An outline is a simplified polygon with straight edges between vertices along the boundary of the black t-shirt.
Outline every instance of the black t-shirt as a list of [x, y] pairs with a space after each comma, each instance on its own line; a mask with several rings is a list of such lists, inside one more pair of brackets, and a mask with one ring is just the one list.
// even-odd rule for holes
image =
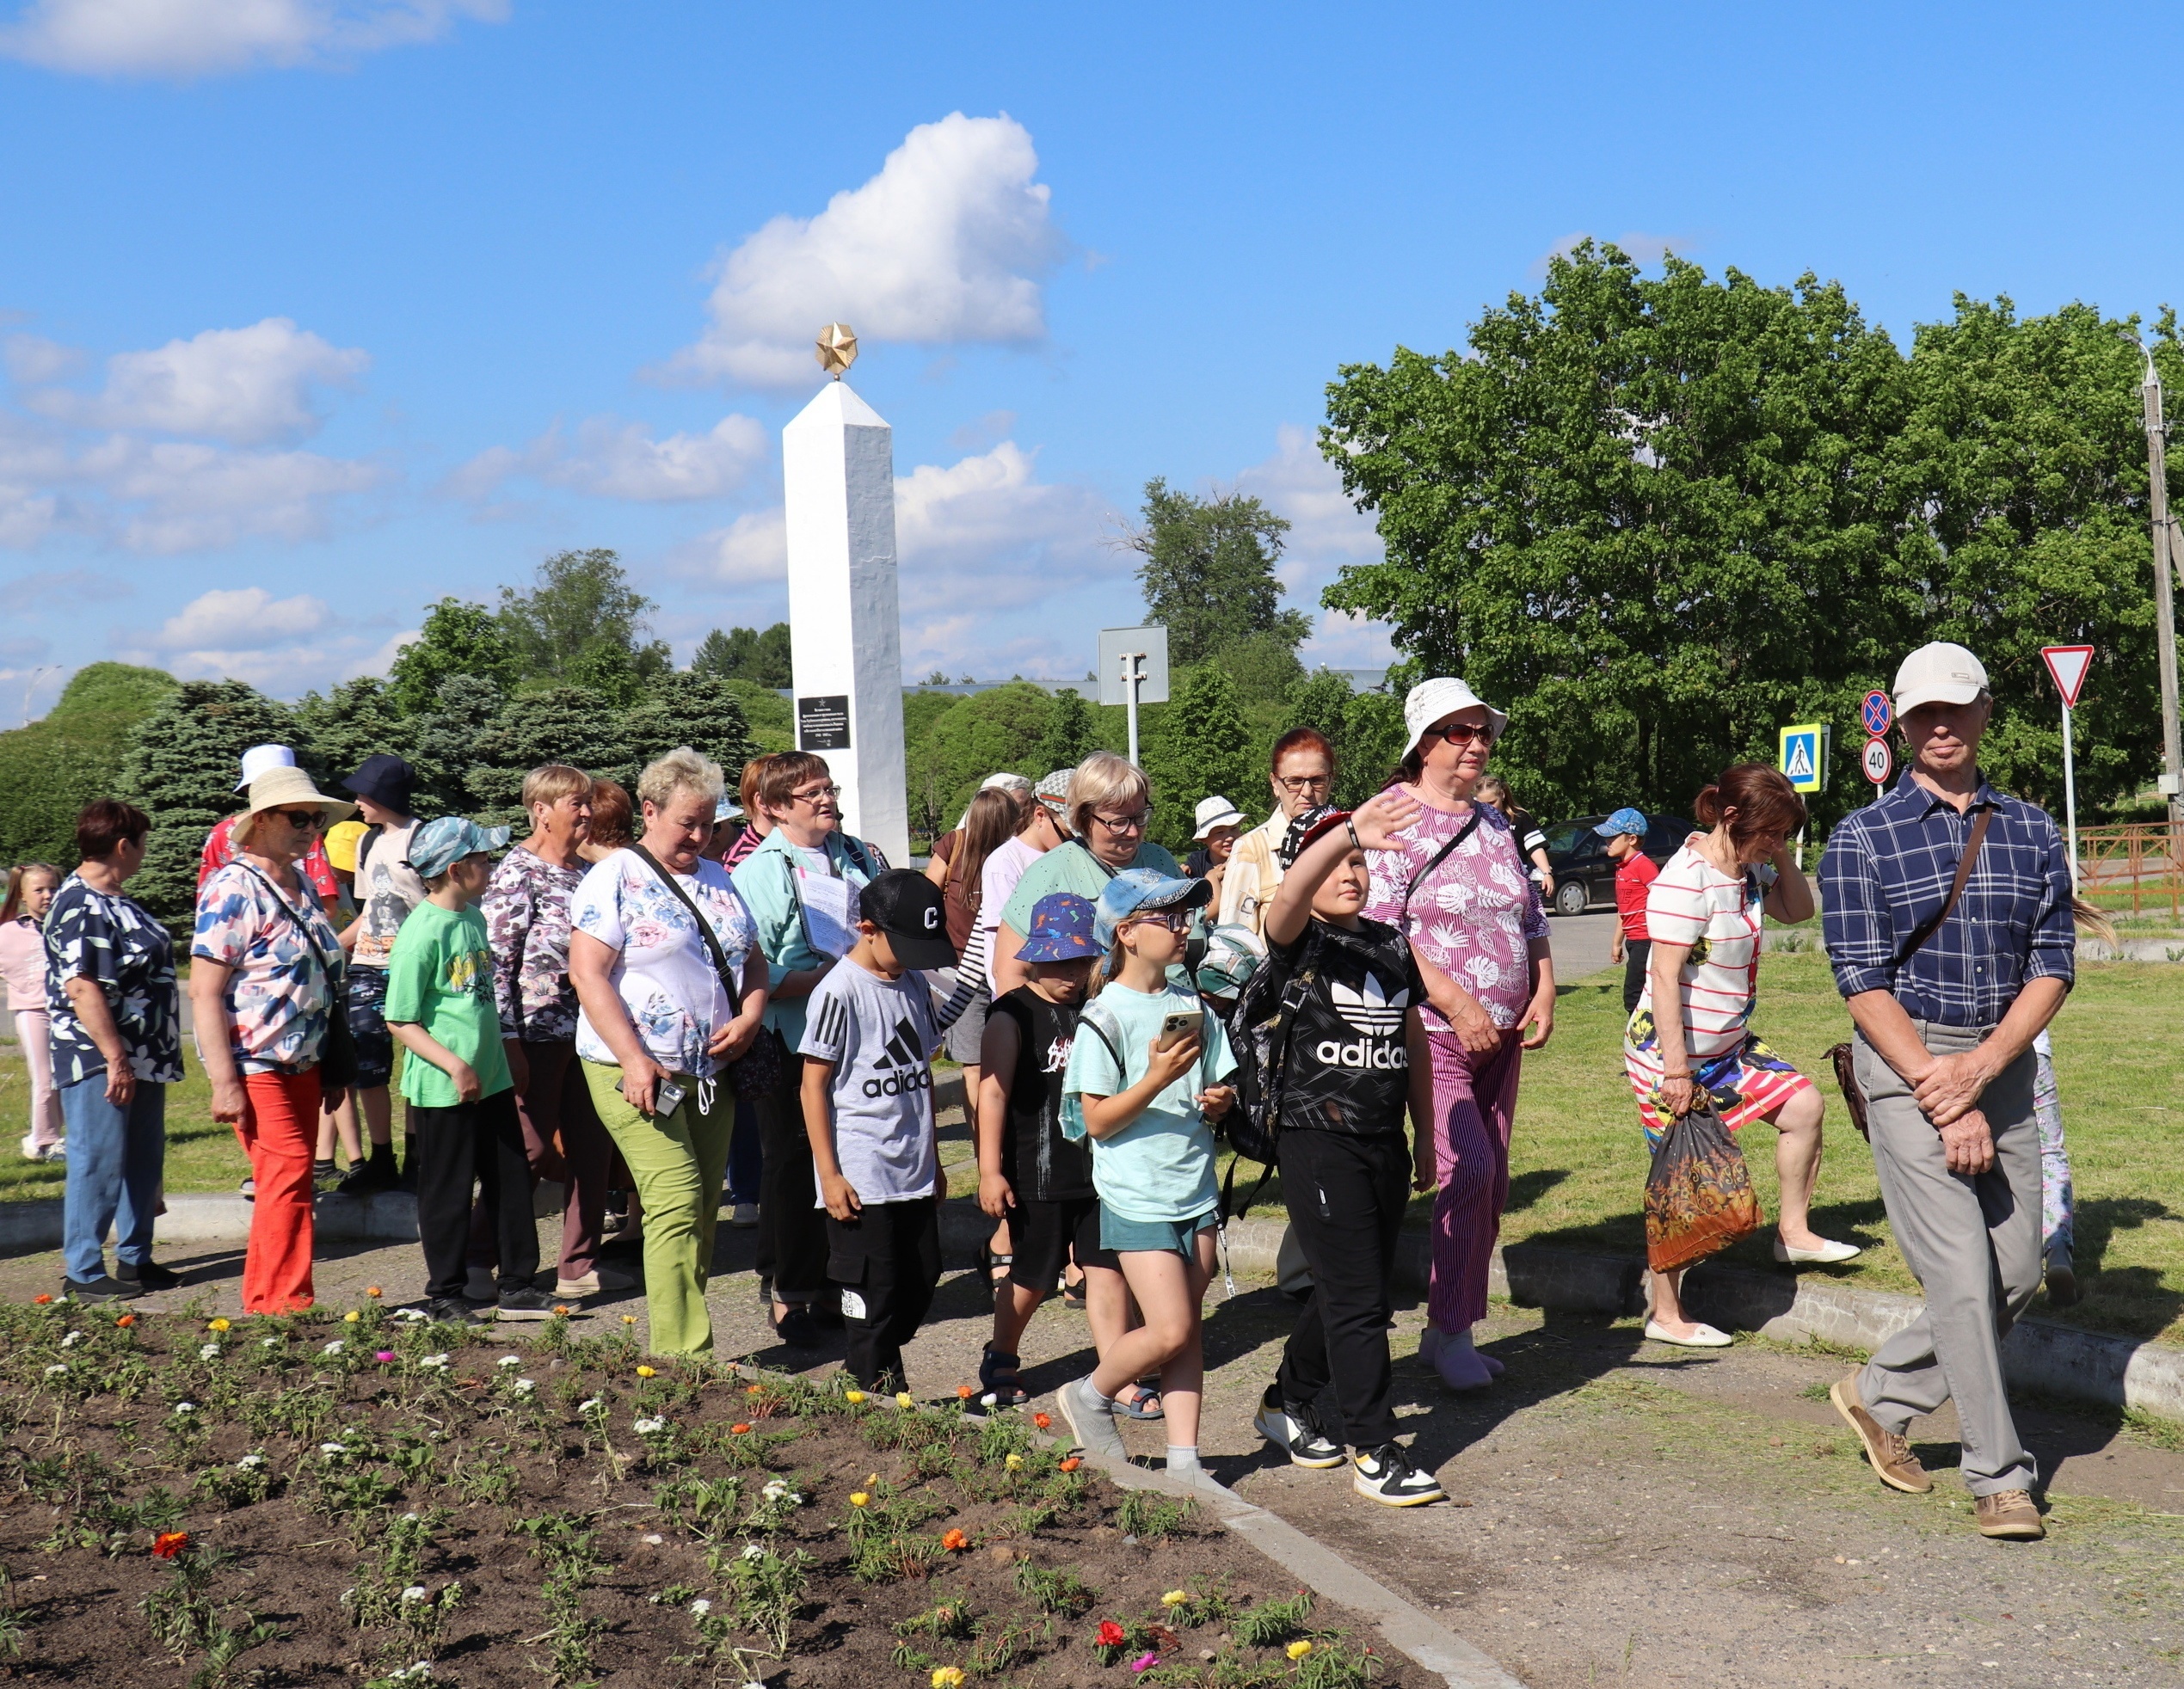
[[1026, 985], [994, 1001], [988, 1016], [1003, 1016], [1015, 1023], [1019, 1048], [1012, 1079], [1002, 1145], [1002, 1170], [1019, 1201], [1060, 1201], [1092, 1197], [1091, 1140], [1070, 1141], [1061, 1130], [1062, 1080], [1080, 1013], [1079, 1005], [1053, 1004]]
[[1547, 848], [1546, 836], [1531, 814], [1521, 808], [1512, 806], [1506, 816], [1513, 836], [1518, 844], [1520, 855], [1528, 871], [1536, 869], [1530, 857], [1533, 850]]
[[1289, 947], [1270, 945], [1267, 966], [1284, 985], [1317, 940], [1316, 980], [1300, 1006], [1288, 1047], [1282, 1118], [1284, 1129], [1316, 1129], [1360, 1136], [1400, 1134], [1405, 1127], [1410, 1074], [1404, 1024], [1408, 1009], [1424, 1001], [1423, 986], [1410, 946], [1395, 926], [1364, 918], [1355, 931], [1312, 917], [1304, 933]]

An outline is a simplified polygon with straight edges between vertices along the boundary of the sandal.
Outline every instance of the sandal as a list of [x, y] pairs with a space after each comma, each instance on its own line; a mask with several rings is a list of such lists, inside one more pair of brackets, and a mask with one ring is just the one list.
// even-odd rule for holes
[[1030, 1398], [1018, 1379], [1019, 1357], [987, 1348], [982, 1352], [979, 1371], [979, 1388], [981, 1397], [991, 1395], [993, 1406], [1002, 1408], [1019, 1406]]
[[997, 1297], [1001, 1293], [1002, 1287], [1008, 1282], [1013, 1260], [1013, 1254], [995, 1252], [987, 1242], [981, 1244], [981, 1257], [994, 1294]]
[[1117, 1416], [1141, 1422], [1160, 1421], [1166, 1417], [1159, 1391], [1140, 1382], [1127, 1386], [1125, 1392], [1114, 1399], [1114, 1411]]
[[1061, 1304], [1067, 1309], [1078, 1311], [1085, 1311], [1086, 1305], [1085, 1293], [1086, 1280], [1080, 1275], [1073, 1284], [1065, 1275], [1061, 1283]]

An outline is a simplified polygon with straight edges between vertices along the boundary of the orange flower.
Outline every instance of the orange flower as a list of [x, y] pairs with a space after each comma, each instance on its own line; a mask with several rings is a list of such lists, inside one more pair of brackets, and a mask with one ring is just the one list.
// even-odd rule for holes
[[369, 1298], [378, 1299], [383, 1296], [383, 1290], [381, 1287], [375, 1285], [366, 1287], [366, 1293]]
[[1081, 1457], [1072, 1456], [1059, 1463], [1059, 1470], [1064, 1472], [1070, 1472], [1078, 1469], [1082, 1463]]
[[1050, 1428], [1052, 1422], [1050, 1416], [1043, 1411], [1036, 1413], [1031, 1416], [1036, 1428], [1042, 1431], [1046, 1430]]
[[171, 1560], [189, 1545], [188, 1533], [183, 1532], [162, 1532], [156, 1538], [151, 1551], [155, 1557]]
[[970, 1545], [969, 1537], [959, 1528], [952, 1528], [945, 1532], [942, 1539], [942, 1546], [945, 1551], [954, 1552], [966, 1551]]
[[46, 1305], [52, 1304], [55, 1299], [49, 1293], [40, 1293], [33, 1298], [34, 1304], [40, 1305]]
[[975, 1388], [969, 1385], [957, 1385], [956, 1393], [959, 1400], [969, 1401], [975, 1393]]
[[730, 1427], [731, 1434], [740, 1435], [748, 1433], [752, 1428], [750, 1424], [747, 1422], [738, 1422]]
[[132, 1326], [136, 1322], [136, 1317], [132, 1314], [122, 1314], [115, 1322], [118, 1327], [125, 1329]]
[[754, 1396], [763, 1393], [764, 1385], [758, 1384], [752, 1384], [746, 1386], [744, 1394]]

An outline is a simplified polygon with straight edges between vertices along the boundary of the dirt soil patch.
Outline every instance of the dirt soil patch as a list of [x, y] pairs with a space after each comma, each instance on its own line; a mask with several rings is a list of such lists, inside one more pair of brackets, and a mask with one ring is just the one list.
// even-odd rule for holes
[[1117, 1488], [1016, 1414], [991, 1416], [724, 1364], [647, 1359], [632, 1325], [585, 1337], [558, 1318], [513, 1340], [508, 1329], [431, 1324], [366, 1298], [358, 1311], [253, 1320], [50, 1304], [0, 1305], [0, 1674], [22, 1680], [157, 1685], [594, 1686], [1018, 1685], [1328, 1689], [1434, 1682], [1354, 1617], [1302, 1597], [1291, 1578], [1184, 1500]]

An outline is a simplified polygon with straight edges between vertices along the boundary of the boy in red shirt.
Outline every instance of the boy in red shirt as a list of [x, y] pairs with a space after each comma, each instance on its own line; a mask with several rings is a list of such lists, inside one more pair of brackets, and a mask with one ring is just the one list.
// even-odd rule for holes
[[1611, 960], [1626, 962], [1624, 1001], [1627, 1016], [1634, 1010], [1642, 993], [1649, 962], [1651, 940], [1646, 924], [1646, 901], [1651, 883], [1658, 876], [1658, 868], [1642, 851], [1647, 822], [1642, 812], [1628, 806], [1616, 810], [1593, 830], [1606, 841], [1605, 854], [1618, 863], [1615, 885], [1619, 926], [1611, 950]]

